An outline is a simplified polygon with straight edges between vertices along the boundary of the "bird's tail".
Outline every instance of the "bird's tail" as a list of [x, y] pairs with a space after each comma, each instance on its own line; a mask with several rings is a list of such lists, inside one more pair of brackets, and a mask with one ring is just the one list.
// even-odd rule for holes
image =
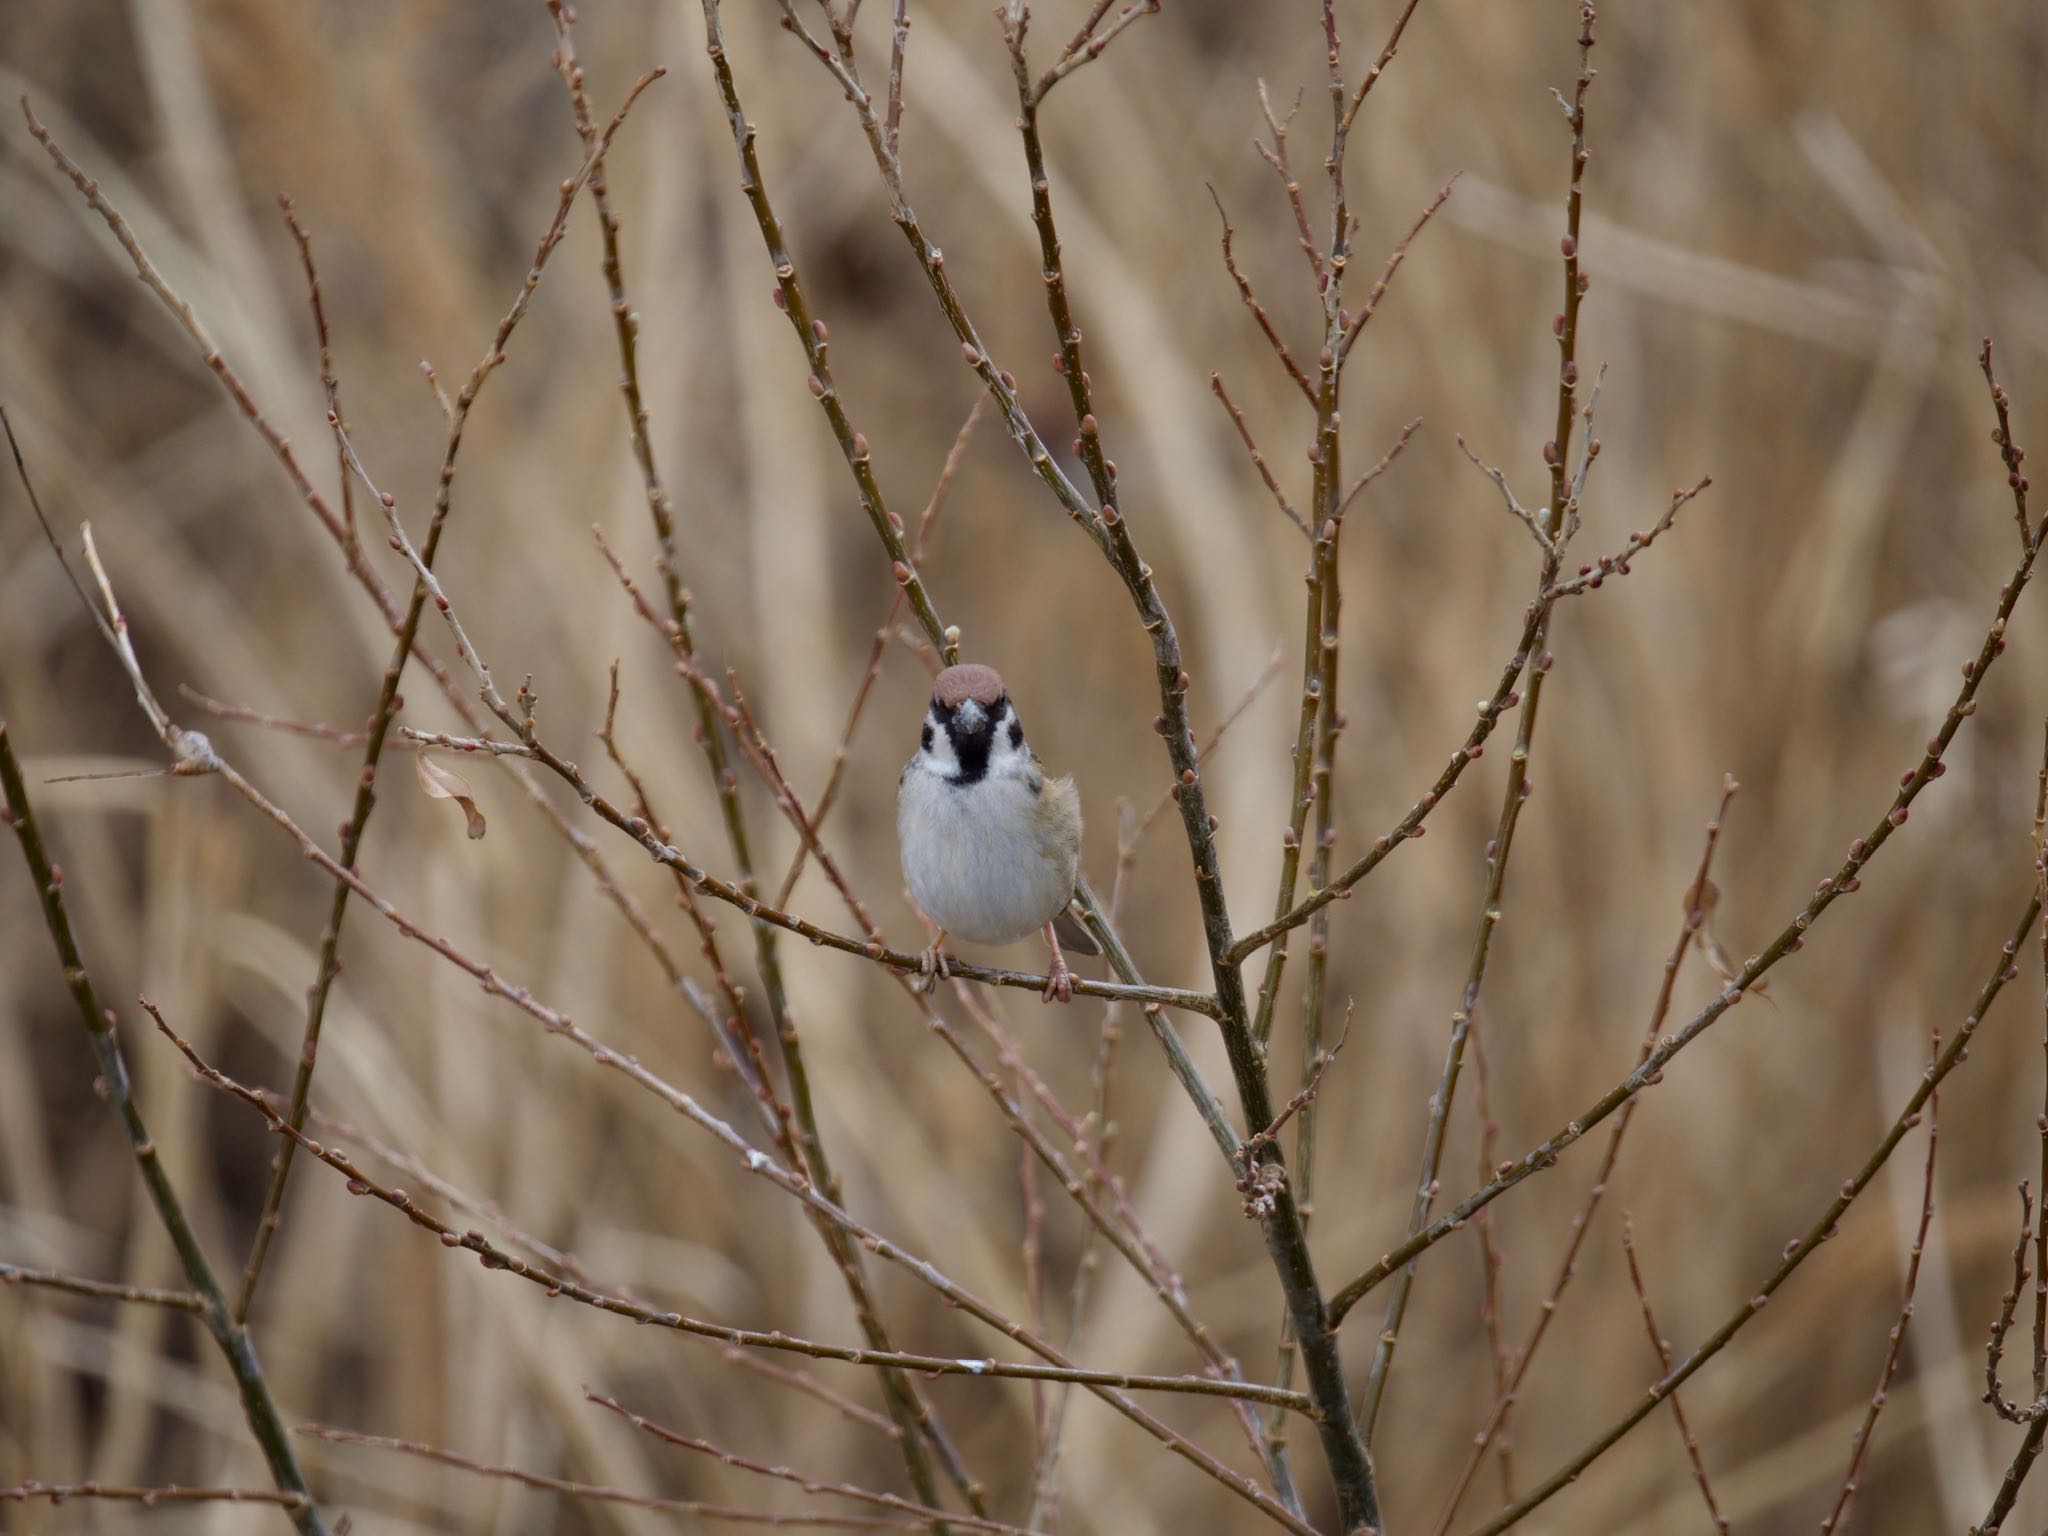
[[1083, 924], [1074, 908], [1072, 904], [1059, 912], [1052, 920], [1055, 932], [1065, 949], [1086, 956], [1096, 956], [1102, 952], [1099, 945]]

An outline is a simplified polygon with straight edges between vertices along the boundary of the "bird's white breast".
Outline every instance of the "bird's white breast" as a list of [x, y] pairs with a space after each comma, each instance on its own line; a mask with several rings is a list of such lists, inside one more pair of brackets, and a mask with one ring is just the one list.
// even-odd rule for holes
[[902, 866], [913, 899], [923, 914], [953, 935], [976, 943], [1003, 944], [1028, 936], [1053, 918], [1071, 898], [1076, 882], [1076, 859], [1046, 835], [1039, 793], [1022, 777], [992, 775], [973, 784], [954, 784], [914, 760], [898, 787], [898, 827]]

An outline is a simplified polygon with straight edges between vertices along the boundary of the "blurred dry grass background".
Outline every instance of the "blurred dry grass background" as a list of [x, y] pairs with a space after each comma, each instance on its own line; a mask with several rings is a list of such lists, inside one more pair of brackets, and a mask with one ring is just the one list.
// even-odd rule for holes
[[[1988, 330], [2024, 443], [2048, 440], [2048, 11], [2025, 0], [1613, 6], [1592, 98], [1584, 365], [1609, 364], [1585, 548], [1610, 549], [1704, 471], [1717, 485], [1630, 579], [1559, 611], [1557, 658], [1483, 1018], [1503, 1156], [1519, 1154], [1613, 1081], [1630, 1062], [1723, 771], [1742, 781], [1719, 863], [1721, 937], [1739, 956], [1774, 934], [1919, 754], [2011, 568], [2013, 524], [1973, 352]], [[280, 8], [256, 0], [10, 6], [0, 95], [23, 92], [126, 212], [300, 447], [332, 479], [312, 344], [290, 241], [271, 207], [288, 188], [313, 231], [345, 397], [364, 456], [413, 509], [425, 506], [442, 443], [423, 357], [453, 386], [477, 359], [578, 156], [540, 1]], [[1347, 539], [1340, 857], [1384, 830], [1436, 772], [1513, 644], [1532, 555], [1452, 433], [1527, 486], [1540, 479], [1567, 141], [1545, 88], [1569, 81], [1573, 5], [1427, 0], [1353, 142], [1360, 261], [1379, 257], [1454, 171], [1457, 189], [1370, 328], [1344, 416], [1354, 462], [1376, 458], [1404, 420], [1426, 423]], [[1522, 1401], [1514, 1449], [1526, 1479], [1610, 1421], [1656, 1375], [1624, 1275], [1619, 1211], [1632, 1210], [1663, 1328], [1683, 1351], [1755, 1286], [1910, 1087], [1932, 1024], [1952, 1029], [2030, 878], [2028, 844], [2045, 688], [2038, 595], [1952, 756], [1862, 891], [1646, 1100], [1581, 1274]], [[1312, 312], [1271, 173], [1251, 149], [1255, 78], [1284, 97], [1322, 70], [1307, 5], [1176, 0], [1060, 92], [1047, 109], [1069, 270], [1126, 510], [1189, 646], [1200, 727], [1298, 643], [1303, 543], [1266, 502], [1205, 375], [1218, 368], [1291, 483], [1305, 484], [1300, 408], [1232, 293], [1216, 251], [1212, 181], [1238, 225], [1241, 258], [1292, 336]], [[580, 47], [603, 113], [654, 62], [670, 73], [643, 101], [611, 158], [656, 444], [676, 496], [702, 645], [739, 669], [799, 788], [814, 793], [892, 584], [805, 388], [756, 234], [738, 194], [695, 6], [587, 3]], [[0, 375], [47, 505], [91, 519], [167, 697], [181, 683], [264, 711], [359, 725], [389, 641], [332, 550], [103, 232], [11, 115], [0, 135]], [[716, 1350], [536, 1298], [300, 1164], [257, 1326], [275, 1390], [293, 1416], [644, 1489], [796, 1509], [783, 1490], [670, 1453], [583, 1405], [580, 1384], [616, 1389], [655, 1417], [806, 1471], [896, 1486], [884, 1441], [802, 1398], [720, 1365]], [[733, 1178], [730, 1158], [358, 911], [314, 1102], [410, 1148], [601, 1274], [707, 1316], [850, 1338], [845, 1296], [789, 1201]], [[653, 548], [615, 397], [617, 364], [587, 206], [485, 393], [440, 567], [501, 678], [532, 670], [552, 735], [596, 770], [605, 667], [620, 658], [623, 735], [697, 858], [725, 868], [716, 809], [660, 648], [618, 595], [588, 533], [598, 523], [640, 571]], [[205, 1235], [239, 1256], [270, 1152], [259, 1124], [194, 1086], [128, 1001], [145, 988], [204, 1049], [245, 1078], [288, 1082], [329, 885], [216, 784], [157, 777], [41, 792], [102, 994], [121, 1006], [143, 1106]], [[1166, 774], [1144, 640], [1110, 571], [1055, 512], [1012, 445], [987, 424], [971, 444], [926, 578], [971, 655], [1002, 667], [1042, 755], [1078, 777], [1105, 888], [1120, 800], [1149, 805]], [[1323, 1102], [1315, 1244], [1326, 1285], [1341, 1282], [1398, 1237], [1477, 903], [1505, 750], [1336, 914], [1331, 989], [1357, 1016]], [[843, 389], [895, 506], [920, 506], [975, 393], [892, 228], [865, 146], [824, 73], [770, 25], [771, 7], [729, 4], [735, 67]], [[1942, 1098], [1941, 1196], [1918, 1316], [1868, 1468], [1863, 1530], [1958, 1529], [1981, 1516], [2015, 1434], [1977, 1405], [1982, 1334], [2005, 1284], [2013, 1182], [2035, 1163], [2041, 985], [2031, 964]], [[784, 946], [850, 1204], [1001, 1303], [1022, 1311], [1016, 1148], [884, 978], [843, 956]], [[492, 820], [479, 845], [398, 780], [364, 853], [366, 875], [433, 931], [446, 932], [672, 1078], [728, 1104], [707, 1048], [612, 909], [501, 776], [474, 766]], [[1919, 1139], [1686, 1402], [1739, 1530], [1809, 1531], [1826, 1511], [1892, 1321], [1919, 1188]], [[0, 1297], [0, 1480], [263, 1481], [229, 1387], [180, 1317], [10, 1291]], [[0, 1256], [146, 1284], [177, 1282], [92, 1078], [20, 862], [0, 855]], [[1064, 411], [1049, 353], [1015, 109], [995, 25], [982, 5], [918, 8], [904, 128], [909, 190], [1027, 406], [1055, 440]], [[155, 761], [160, 755], [11, 485], [0, 495], [0, 704], [33, 778]], [[1268, 1369], [1280, 1305], [1254, 1228], [1141, 1031], [1129, 1037], [1120, 1165], [1199, 1310], [1250, 1370]], [[1394, 1527], [1433, 1517], [1489, 1398], [1477, 1257], [1467, 1237], [1424, 1262], [1376, 1453]], [[358, 1509], [360, 1530], [570, 1531], [674, 1528], [376, 1454], [304, 1445], [318, 1488]], [[1066, 1455], [1066, 1529], [1249, 1529], [1252, 1517], [1082, 1397]], [[926, 687], [898, 646], [853, 748], [852, 778], [831, 826], [845, 866], [908, 945], [918, 931], [897, 892], [892, 787]], [[1240, 926], [1270, 905], [1292, 727], [1285, 683], [1265, 695], [1212, 765]], [[1527, 1529], [1644, 1533], [1703, 1527], [1670, 1424], [1659, 1414]], [[1519, 1337], [1597, 1157], [1590, 1146], [1497, 1207], [1511, 1337]], [[1184, 852], [1170, 825], [1145, 848], [1130, 930], [1155, 980], [1204, 984]], [[232, 753], [310, 829], [331, 829], [349, 802], [352, 750], [214, 726]], [[944, 1380], [929, 1389], [982, 1475], [1013, 1496], [1028, 1478], [1029, 1393], [1021, 1384]], [[1129, 1273], [1106, 1267], [1081, 1353], [1093, 1363], [1181, 1371], [1193, 1363], [1162, 1312]], [[1068, 1098], [1084, 1104], [1097, 1008], [1042, 1011], [1022, 993], [992, 998]], [[0, 1508], [0, 1530], [261, 1531], [275, 1512]], [[904, 1347], [986, 1353], [986, 1336], [880, 1278]], [[1469, 1096], [1453, 1128], [1448, 1195], [1478, 1172]], [[1393, 8], [1348, 0], [1347, 42], [1369, 54]], [[751, 803], [775, 871], [794, 850], [764, 797]], [[1056, 1298], [1079, 1228], [1048, 1219]], [[454, 728], [443, 702], [415, 682], [407, 719]], [[1378, 1298], [1345, 1331], [1361, 1379]], [[644, 899], [666, 910], [646, 861], [614, 853]], [[1219, 1447], [1226, 1416], [1165, 1405]], [[1064, 35], [1075, 0], [1043, 0], [1043, 34]], [[814, 872], [793, 903], [838, 923]], [[1715, 984], [1695, 961], [1681, 1017]]]

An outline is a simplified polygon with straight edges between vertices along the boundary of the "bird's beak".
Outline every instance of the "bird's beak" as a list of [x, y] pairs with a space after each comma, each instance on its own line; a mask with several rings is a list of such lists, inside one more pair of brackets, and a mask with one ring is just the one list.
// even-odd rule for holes
[[979, 733], [987, 723], [986, 711], [980, 703], [971, 698], [962, 702], [956, 709], [953, 716], [953, 724], [956, 730], [970, 735]]

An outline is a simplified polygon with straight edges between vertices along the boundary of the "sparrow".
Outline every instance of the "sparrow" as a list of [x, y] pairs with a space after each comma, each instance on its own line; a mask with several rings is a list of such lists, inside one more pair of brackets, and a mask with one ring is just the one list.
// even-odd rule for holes
[[920, 976], [927, 993], [949, 972], [942, 947], [949, 936], [998, 946], [1041, 931], [1050, 945], [1051, 960], [1044, 1001], [1070, 1001], [1074, 980], [1062, 953], [1060, 928], [1078, 953], [1099, 953], [1094, 941], [1066, 914], [1077, 884], [1082, 818], [1078, 793], [1070, 777], [1048, 778], [1025, 740], [1021, 721], [998, 673], [986, 665], [964, 664], [939, 672], [920, 732], [919, 746], [899, 777], [897, 823], [902, 868], [913, 903], [930, 931], [931, 942], [921, 955]]

